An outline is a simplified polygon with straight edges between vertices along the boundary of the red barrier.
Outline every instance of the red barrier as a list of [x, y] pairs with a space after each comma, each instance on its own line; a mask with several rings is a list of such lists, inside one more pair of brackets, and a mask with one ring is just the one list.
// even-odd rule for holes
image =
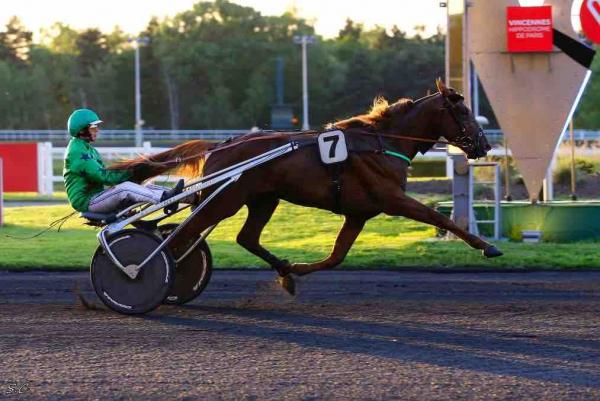
[[0, 160], [0, 227], [2, 227], [3, 223], [3, 173], [3, 162], [1, 157]]
[[37, 143], [0, 143], [0, 156], [3, 160], [4, 174], [4, 192], [38, 192], [38, 147]]

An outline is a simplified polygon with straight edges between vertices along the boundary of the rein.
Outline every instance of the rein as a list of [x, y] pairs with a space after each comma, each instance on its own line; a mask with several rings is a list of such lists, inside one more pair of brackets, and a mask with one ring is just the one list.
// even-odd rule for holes
[[[466, 131], [466, 127], [456, 113], [453, 106], [447, 98], [443, 95], [443, 106], [449, 113], [459, 128], [460, 134], [455, 141], [442, 140], [417, 137], [406, 135], [395, 135], [379, 133], [365, 132], [358, 132], [356, 134], [373, 136], [377, 137], [381, 145], [381, 138], [400, 139], [405, 139], [420, 142], [424, 142], [438, 144], [452, 145], [461, 148], [472, 145], [472, 139], [465, 135]], [[146, 162], [157, 165], [163, 166], [174, 163], [177, 164], [200, 158], [208, 154], [231, 148], [240, 144], [254, 141], [293, 136], [320, 132], [312, 130], [285, 134], [278, 134], [266, 136], [259, 136], [251, 138], [243, 139], [243, 137], [237, 138], [237, 142], [228, 143], [227, 142], [217, 144], [213, 147], [197, 154], [184, 157], [176, 157], [175, 159], [162, 162], [155, 162], [146, 157]], [[381, 152], [392, 156], [401, 158], [410, 164], [412, 159], [400, 153], [381, 148]], [[423, 101], [436, 95], [430, 95], [415, 101], [415, 104]], [[480, 136], [484, 134], [480, 131]]]
[[421, 142], [436, 143], [450, 145], [455, 145], [455, 142], [444, 140], [438, 140], [426, 138], [422, 138], [410, 136], [402, 135], [397, 135], [377, 133], [367, 132], [357, 132], [357, 134], [362, 135], [377, 136], [394, 139], [405, 139], [417, 141]]
[[[173, 159], [162, 162], [157, 162], [147, 159], [146, 161], [153, 164], [162, 166], [170, 164], [179, 164], [184, 162], [202, 157], [208, 154], [214, 153], [231, 148], [235, 147], [244, 143], [262, 140], [267, 140], [284, 137], [295, 136], [303, 134], [318, 133], [319, 131], [312, 130], [310, 131], [305, 131], [289, 134], [279, 134], [268, 136], [261, 136], [242, 140], [243, 137], [236, 138], [238, 141], [230, 143], [222, 143], [216, 144], [213, 148], [185, 157], [177, 157]], [[436, 140], [427, 138], [423, 138], [404, 135], [396, 135], [379, 133], [365, 132], [357, 132], [354, 134], [395, 139], [405, 139], [422, 142], [435, 143], [457, 146], [452, 142], [445, 140]], [[398, 157], [406, 161], [410, 164], [411, 162], [410, 158], [400, 153], [387, 150], [382, 152], [391, 156]]]
[[265, 136], [243, 139], [243, 136], [236, 138], [237, 142], [227, 143], [231, 140], [229, 139], [224, 142], [216, 143], [214, 147], [198, 153], [185, 157], [176, 157], [173, 159], [161, 162], [149, 160], [150, 155], [145, 161], [152, 164], [162, 166], [175, 163], [179, 164], [184, 162], [202, 157], [208, 154], [214, 153], [234, 147], [239, 145], [254, 141], [272, 139], [302, 134], [311, 133], [317, 133], [318, 131], [310, 130], [312, 131], [305, 131], [289, 134], [277, 134], [269, 136]]

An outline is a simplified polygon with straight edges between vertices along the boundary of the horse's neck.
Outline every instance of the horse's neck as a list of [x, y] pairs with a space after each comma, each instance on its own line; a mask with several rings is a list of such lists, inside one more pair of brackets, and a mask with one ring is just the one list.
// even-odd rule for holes
[[[423, 139], [423, 141], [399, 138], [394, 143], [396, 149], [412, 159], [416, 156], [419, 151], [423, 153], [432, 147], [434, 143], [430, 141], [438, 140], [439, 136], [435, 136], [433, 125], [433, 116], [428, 117], [430, 108], [424, 110], [414, 109], [409, 112], [397, 125], [392, 126], [389, 133], [396, 136], [405, 136], [415, 138]], [[424, 108], [429, 105], [422, 104]]]

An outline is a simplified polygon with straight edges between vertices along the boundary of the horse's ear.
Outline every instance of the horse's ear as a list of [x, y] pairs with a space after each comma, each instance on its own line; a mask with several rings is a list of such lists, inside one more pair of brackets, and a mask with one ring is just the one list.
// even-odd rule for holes
[[439, 92], [444, 96], [448, 96], [450, 93], [449, 89], [446, 86], [441, 79], [442, 78], [437, 78], [436, 81], [436, 86]]

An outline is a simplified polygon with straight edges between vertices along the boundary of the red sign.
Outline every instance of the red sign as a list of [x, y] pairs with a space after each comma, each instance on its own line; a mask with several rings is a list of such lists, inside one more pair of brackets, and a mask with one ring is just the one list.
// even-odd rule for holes
[[580, 17], [582, 28], [586, 36], [593, 42], [600, 44], [600, 0], [583, 0], [580, 11]]
[[0, 156], [3, 160], [4, 192], [38, 192], [38, 168], [37, 143], [0, 143]]
[[549, 52], [553, 50], [553, 39], [552, 6], [526, 7], [516, 7], [512, 6], [507, 8], [507, 42], [508, 52]]

